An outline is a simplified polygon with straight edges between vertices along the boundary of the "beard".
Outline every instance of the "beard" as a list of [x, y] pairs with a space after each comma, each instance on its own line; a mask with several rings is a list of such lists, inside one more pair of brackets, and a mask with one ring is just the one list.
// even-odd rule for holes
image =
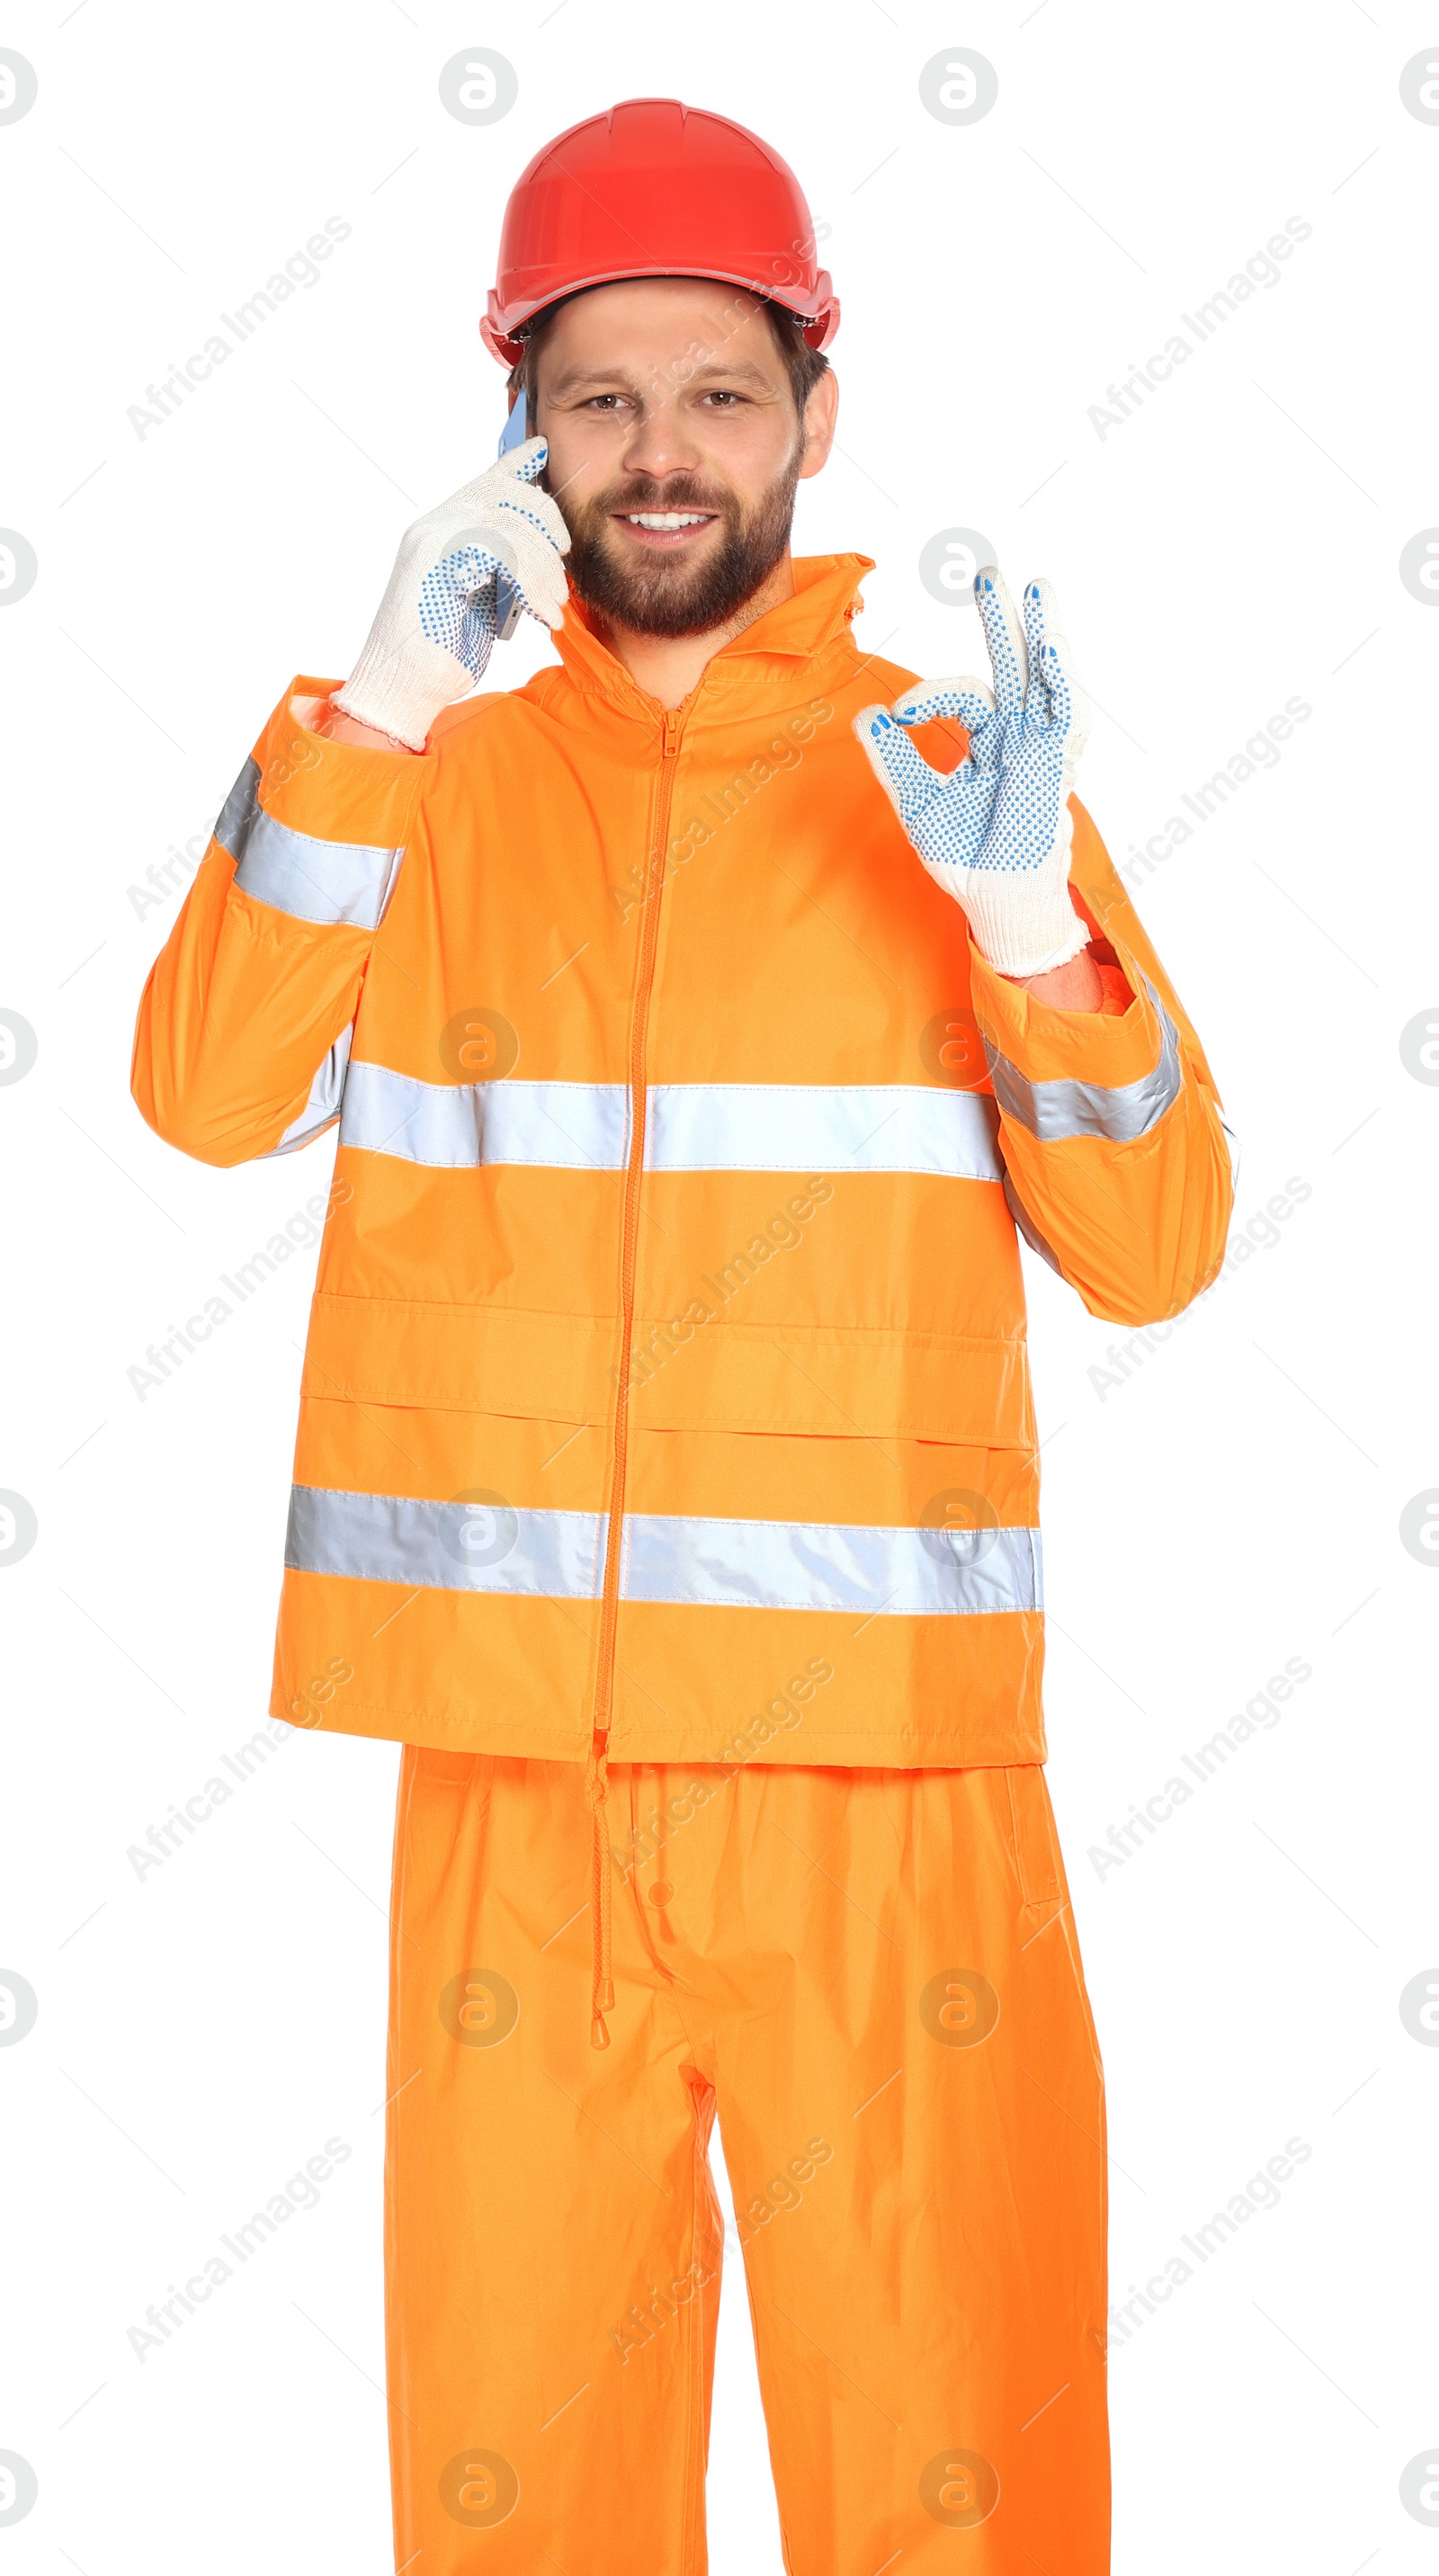
[[[803, 446], [799, 440], [779, 477], [748, 511], [732, 493], [693, 474], [678, 474], [663, 483], [639, 476], [613, 486], [583, 504], [560, 503], [572, 540], [564, 564], [578, 598], [602, 622], [648, 636], [674, 638], [699, 634], [725, 624], [744, 607], [773, 572], [789, 540]], [[681, 510], [712, 512], [723, 532], [702, 563], [664, 556], [638, 561], [621, 560], [611, 520], [614, 513]]]

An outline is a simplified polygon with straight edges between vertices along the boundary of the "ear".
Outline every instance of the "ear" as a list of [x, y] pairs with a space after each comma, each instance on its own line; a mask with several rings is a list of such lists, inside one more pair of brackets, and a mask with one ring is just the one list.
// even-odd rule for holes
[[832, 367], [816, 381], [807, 400], [803, 418], [805, 445], [799, 472], [800, 479], [807, 479], [820, 471], [827, 461], [833, 444], [837, 422], [838, 384]]

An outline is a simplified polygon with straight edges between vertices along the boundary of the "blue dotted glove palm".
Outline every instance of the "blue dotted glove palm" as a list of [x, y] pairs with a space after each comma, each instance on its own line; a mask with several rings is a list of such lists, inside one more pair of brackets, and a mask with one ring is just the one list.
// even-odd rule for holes
[[444, 705], [465, 694], [485, 670], [499, 622], [496, 578], [502, 571], [527, 612], [552, 629], [561, 623], [568, 594], [562, 559], [571, 539], [558, 507], [535, 483], [548, 455], [545, 441], [536, 437], [515, 448], [412, 526], [402, 541], [391, 580], [356, 668], [334, 701], [344, 712], [417, 750], [423, 748], [430, 726]]
[[[962, 906], [982, 954], [1000, 973], [1031, 976], [1063, 964], [1086, 944], [1091, 934], [1074, 909], [1068, 886], [1072, 818], [1068, 806], [1075, 766], [1089, 733], [1089, 710], [1059, 630], [1054, 594], [1047, 581], [1032, 581], [1024, 591], [1022, 628], [998, 571], [991, 566], [976, 575], [975, 593], [991, 661], [993, 693], [973, 678], [925, 683], [897, 698], [892, 710], [870, 706], [855, 719], [855, 730], [927, 872]], [[947, 776], [929, 766], [904, 729], [942, 717], [958, 717], [970, 736], [965, 760]]]

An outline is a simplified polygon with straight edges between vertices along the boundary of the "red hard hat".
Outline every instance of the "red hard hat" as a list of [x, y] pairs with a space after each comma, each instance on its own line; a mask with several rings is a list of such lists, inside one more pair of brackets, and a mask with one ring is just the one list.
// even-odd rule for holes
[[538, 152], [509, 197], [502, 226], [498, 278], [479, 328], [486, 345], [502, 365], [515, 366], [522, 352], [521, 327], [542, 308], [579, 289], [629, 278], [676, 275], [702, 277], [742, 286], [791, 310], [814, 349], [825, 349], [838, 327], [840, 307], [827, 272], [818, 269], [811, 216], [796, 177], [777, 152], [734, 121], [666, 98], [628, 100], [575, 126]]

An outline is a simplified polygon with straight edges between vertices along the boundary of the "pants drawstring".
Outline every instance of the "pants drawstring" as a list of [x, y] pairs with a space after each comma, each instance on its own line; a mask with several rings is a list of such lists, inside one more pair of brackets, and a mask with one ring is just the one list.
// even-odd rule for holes
[[604, 2016], [614, 2005], [611, 1941], [611, 1870], [606, 1809], [608, 1781], [607, 1739], [596, 1734], [586, 1766], [585, 1792], [592, 1814], [592, 2001], [591, 2046], [602, 2050], [610, 2044]]

